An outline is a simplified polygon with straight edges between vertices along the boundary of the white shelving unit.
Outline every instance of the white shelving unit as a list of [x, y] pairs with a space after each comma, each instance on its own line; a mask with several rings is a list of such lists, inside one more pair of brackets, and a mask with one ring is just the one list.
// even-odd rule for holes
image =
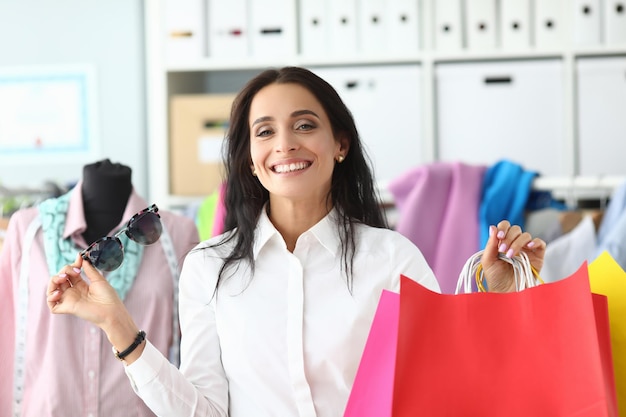
[[[559, 60], [562, 70], [562, 127], [563, 137], [562, 150], [563, 171], [542, 182], [539, 188], [558, 188], [564, 185], [595, 184], [594, 180], [572, 180], [578, 177], [577, 86], [576, 72], [578, 59], [587, 58], [626, 57], [626, 43], [622, 45], [579, 47], [574, 45], [573, 40], [557, 48], [546, 49], [534, 46], [521, 50], [488, 49], [479, 51], [461, 50], [457, 52], [442, 52], [434, 49], [434, 19], [430, 19], [434, 11], [435, 0], [420, 1], [421, 51], [401, 56], [376, 55], [345, 58], [311, 59], [299, 55], [266, 60], [249, 58], [228, 60], [207, 58], [190, 62], [167, 64], [164, 55], [163, 0], [145, 1], [145, 13], [147, 56], [146, 65], [147, 70], [149, 159], [149, 192], [151, 200], [171, 209], [199, 200], [204, 196], [184, 197], [171, 194], [169, 187], [168, 127], [169, 98], [175, 94], [236, 92], [250, 77], [268, 67], [280, 67], [288, 65], [304, 66], [309, 68], [409, 64], [419, 65], [421, 82], [420, 93], [421, 114], [420, 137], [423, 160], [415, 164], [438, 161], [437, 90], [436, 70], [439, 64], [517, 62], [522, 61]], [[572, 13], [564, 13], [561, 22], [566, 33], [570, 32], [573, 22]], [[615, 178], [611, 184], [618, 183], [623, 175], [626, 179], [626, 169]], [[384, 194], [384, 180], [381, 185]]]

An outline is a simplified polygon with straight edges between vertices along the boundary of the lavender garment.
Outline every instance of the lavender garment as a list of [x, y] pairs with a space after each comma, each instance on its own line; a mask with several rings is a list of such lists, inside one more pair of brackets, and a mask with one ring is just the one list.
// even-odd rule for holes
[[389, 185], [389, 189], [393, 196], [400, 215], [395, 229], [408, 238], [419, 247], [438, 280], [443, 294], [454, 293], [459, 274], [464, 264], [469, 257], [478, 251], [479, 234], [478, 211], [480, 200], [482, 183], [486, 167], [454, 162], [452, 163], [435, 163], [414, 168], [393, 180]]

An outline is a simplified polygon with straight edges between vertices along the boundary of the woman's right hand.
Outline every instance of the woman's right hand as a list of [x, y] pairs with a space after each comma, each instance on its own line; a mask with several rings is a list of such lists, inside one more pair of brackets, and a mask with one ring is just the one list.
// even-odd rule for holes
[[[50, 310], [53, 314], [70, 314], [90, 322], [104, 330], [110, 343], [119, 351], [126, 349], [134, 340], [138, 332], [138, 328], [115, 290], [98, 270], [79, 256], [73, 264], [65, 266], [58, 274], [51, 277], [47, 291], [47, 303]], [[139, 357], [143, 351], [145, 344], [143, 343], [124, 359], [128, 365]], [[81, 269], [88, 280], [84, 280], [81, 274]]]
[[[62, 268], [57, 275], [51, 277], [47, 291], [47, 303], [51, 312], [55, 314], [70, 314], [90, 322], [102, 328], [108, 326], [111, 321], [115, 321], [117, 316], [126, 312], [125, 307], [114, 289], [100, 272], [89, 263], [78, 256], [75, 262]], [[88, 281], [82, 278], [81, 271], [83, 271]]]

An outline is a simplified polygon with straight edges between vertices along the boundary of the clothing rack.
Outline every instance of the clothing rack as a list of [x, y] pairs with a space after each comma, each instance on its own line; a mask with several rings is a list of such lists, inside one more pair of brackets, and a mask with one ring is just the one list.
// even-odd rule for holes
[[[578, 201], [585, 200], [598, 200], [606, 203], [615, 189], [626, 183], [626, 175], [595, 175], [593, 176], [538, 176], [533, 182], [532, 186], [533, 190], [542, 191], [549, 191], [553, 193], [554, 198], [562, 200], [569, 206], [576, 207]], [[393, 196], [389, 191], [386, 183], [380, 182], [378, 186], [382, 204], [386, 208], [394, 208]]]
[[53, 182], [46, 182], [41, 188], [21, 187], [8, 187], [0, 184], [0, 217], [9, 217], [15, 210], [31, 206], [51, 197], [57, 197], [66, 191]]
[[619, 187], [626, 183], [626, 176], [614, 175], [598, 175], [594, 176], [565, 176], [559, 177], [541, 176], [536, 178], [533, 183], [533, 189], [540, 191], [551, 191], [554, 198], [562, 200], [569, 207], [578, 207], [580, 201], [585, 200], [595, 200], [599, 202], [599, 208], [605, 208], [613, 192]]

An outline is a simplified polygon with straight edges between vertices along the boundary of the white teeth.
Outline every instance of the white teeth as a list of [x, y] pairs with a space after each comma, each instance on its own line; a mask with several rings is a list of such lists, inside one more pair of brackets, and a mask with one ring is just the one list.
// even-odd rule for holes
[[298, 163], [294, 163], [282, 165], [276, 165], [273, 169], [278, 173], [284, 173], [291, 172], [304, 169], [308, 167], [309, 164], [305, 162], [300, 162]]

